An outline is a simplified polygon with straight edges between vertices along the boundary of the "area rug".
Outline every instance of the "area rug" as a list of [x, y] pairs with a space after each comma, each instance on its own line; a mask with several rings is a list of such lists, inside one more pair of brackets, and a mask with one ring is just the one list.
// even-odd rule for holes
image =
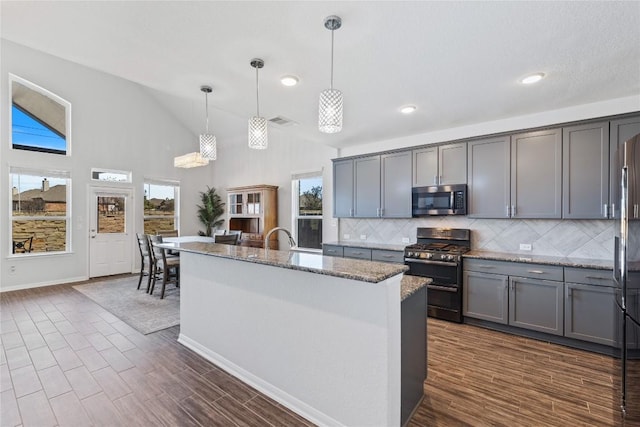
[[145, 277], [140, 290], [136, 289], [139, 275], [129, 277], [107, 280], [73, 286], [74, 289], [80, 292], [135, 329], [146, 335], [179, 324], [179, 303], [180, 289], [173, 284], [168, 284], [165, 293], [164, 299], [160, 299], [160, 293], [161, 283], [157, 283], [153, 295], [147, 294], [143, 288], [147, 289]]

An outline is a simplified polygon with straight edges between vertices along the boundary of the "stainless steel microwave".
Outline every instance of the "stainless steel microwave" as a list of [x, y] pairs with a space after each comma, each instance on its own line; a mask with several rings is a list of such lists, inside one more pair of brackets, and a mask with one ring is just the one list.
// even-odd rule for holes
[[441, 185], [435, 186], [413, 187], [412, 192], [412, 217], [443, 215], [467, 215], [467, 188], [466, 184], [460, 184], [458, 185]]

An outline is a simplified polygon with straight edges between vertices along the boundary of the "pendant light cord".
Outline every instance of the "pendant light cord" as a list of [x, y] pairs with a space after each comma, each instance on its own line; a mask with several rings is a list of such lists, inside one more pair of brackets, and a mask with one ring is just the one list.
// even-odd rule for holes
[[334, 48], [334, 31], [332, 28], [331, 33], [331, 60], [330, 85], [330, 89], [333, 89], [333, 74]]
[[206, 133], [209, 134], [209, 121], [208, 104], [208, 94], [209, 93], [205, 92], [206, 114]]
[[257, 117], [260, 117], [259, 108], [259, 89], [258, 76], [258, 72], [259, 68], [257, 66], [256, 69], [256, 95], [257, 113]]

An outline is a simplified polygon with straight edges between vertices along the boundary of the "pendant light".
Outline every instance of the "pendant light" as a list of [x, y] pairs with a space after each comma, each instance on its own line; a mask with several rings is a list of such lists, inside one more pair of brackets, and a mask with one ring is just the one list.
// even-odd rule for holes
[[325, 18], [324, 27], [331, 31], [331, 73], [330, 88], [321, 92], [319, 100], [319, 130], [324, 133], [336, 133], [342, 131], [343, 119], [343, 95], [341, 91], [333, 88], [333, 58], [334, 36], [334, 31], [341, 27], [342, 22], [340, 17], [333, 15]]
[[256, 96], [257, 112], [255, 116], [249, 119], [248, 134], [248, 144], [250, 148], [257, 149], [266, 149], [268, 143], [267, 126], [267, 122], [264, 117], [260, 117], [259, 108], [259, 95], [258, 74], [258, 70], [264, 66], [264, 60], [257, 58], [255, 58], [250, 61], [250, 65], [256, 70]]
[[199, 140], [200, 142], [200, 154], [203, 159], [212, 160], [216, 160], [217, 156], [217, 148], [216, 139], [215, 135], [209, 133], [209, 124], [208, 101], [208, 94], [212, 92], [212, 88], [209, 86], [201, 86], [200, 90], [205, 93], [206, 117], [206, 131], [204, 134], [200, 134]]
[[207, 166], [210, 160], [203, 158], [199, 152], [192, 152], [184, 155], [175, 157], [174, 160], [174, 167], [179, 168], [191, 168], [203, 166]]

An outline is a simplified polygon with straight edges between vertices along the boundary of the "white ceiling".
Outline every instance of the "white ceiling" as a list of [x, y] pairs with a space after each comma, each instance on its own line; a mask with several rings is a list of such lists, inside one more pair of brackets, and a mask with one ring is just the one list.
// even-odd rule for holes
[[[138, 2], [2, 1], [0, 5], [2, 38], [141, 84], [195, 134], [202, 132], [205, 122], [203, 84], [212, 85], [214, 92], [209, 97], [211, 128], [221, 144], [246, 139], [246, 120], [255, 113], [255, 70], [248, 64], [254, 56], [266, 60], [260, 74], [260, 113], [268, 119], [280, 115], [299, 123], [281, 130], [337, 148], [640, 94], [640, 2], [436, 2], [404, 1], [258, 1], [142, 1]], [[341, 16], [344, 26], [335, 32], [335, 87], [343, 91], [345, 99], [344, 128], [340, 134], [326, 135], [317, 130], [318, 94], [329, 86], [330, 32], [323, 27], [324, 17], [334, 14]], [[523, 86], [517, 82], [520, 77], [540, 70], [549, 76], [537, 85]], [[301, 84], [290, 89], [281, 85], [278, 78], [286, 74], [298, 75]], [[417, 104], [418, 111], [409, 117], [398, 113], [400, 105]]]

